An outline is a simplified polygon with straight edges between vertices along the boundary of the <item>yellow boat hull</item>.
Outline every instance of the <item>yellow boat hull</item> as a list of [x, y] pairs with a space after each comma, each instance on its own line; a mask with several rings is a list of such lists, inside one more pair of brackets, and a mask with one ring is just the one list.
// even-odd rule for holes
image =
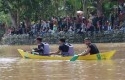
[[[24, 50], [18, 49], [18, 51], [21, 55], [23, 58], [36, 59], [49, 60], [69, 60], [73, 57], [72, 56], [68, 57], [56, 56], [42, 56], [31, 54], [27, 52], [22, 51]], [[111, 59], [113, 55], [114, 55], [116, 51], [115, 50], [113, 51], [105, 52], [100, 54], [102, 60], [107, 60]], [[96, 54], [94, 55], [81, 56], [77, 59], [80, 60], [98, 60], [98, 58]]]

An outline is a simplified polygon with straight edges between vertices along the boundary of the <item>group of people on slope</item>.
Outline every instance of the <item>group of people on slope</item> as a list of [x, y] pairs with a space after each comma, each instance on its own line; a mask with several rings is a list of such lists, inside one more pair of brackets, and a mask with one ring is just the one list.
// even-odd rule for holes
[[[63, 39], [63, 38], [59, 40], [59, 45], [58, 50], [54, 52], [50, 52], [49, 44], [48, 43], [44, 43], [42, 42], [42, 38], [38, 37], [36, 40], [36, 42], [38, 45], [38, 47], [34, 49], [33, 49], [32, 53], [43, 56], [47, 56], [52, 55], [54, 54], [64, 56], [62, 57], [69, 56], [73, 56], [74, 54], [74, 47], [70, 44], [66, 43], [65, 39]], [[77, 55], [81, 56], [90, 55], [99, 53], [99, 51], [96, 45], [91, 43], [91, 40], [89, 38], [85, 38], [83, 41], [87, 47], [84, 52], [81, 52], [83, 53]]]

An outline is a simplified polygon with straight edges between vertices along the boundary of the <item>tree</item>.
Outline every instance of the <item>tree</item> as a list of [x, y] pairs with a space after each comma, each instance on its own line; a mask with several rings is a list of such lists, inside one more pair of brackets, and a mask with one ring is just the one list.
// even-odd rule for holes
[[65, 5], [65, 10], [67, 14], [70, 14], [75, 15], [76, 13], [76, 11], [81, 10], [83, 10], [83, 7], [82, 0], [66, 0]]
[[14, 27], [18, 27], [20, 25], [20, 21], [23, 21], [24, 20], [27, 25], [27, 27], [30, 26], [30, 22], [33, 21], [37, 22], [38, 20], [43, 19], [48, 19], [53, 16], [63, 16], [70, 15], [75, 16], [76, 12], [76, 11], [81, 10], [83, 10], [86, 17], [88, 13], [88, 8], [90, 7], [94, 7], [96, 10], [98, 14], [102, 14], [105, 7], [104, 7], [107, 2], [111, 2], [108, 0], [0, 0], [0, 11], [4, 12], [6, 14], [10, 15], [11, 20], [12, 24]]

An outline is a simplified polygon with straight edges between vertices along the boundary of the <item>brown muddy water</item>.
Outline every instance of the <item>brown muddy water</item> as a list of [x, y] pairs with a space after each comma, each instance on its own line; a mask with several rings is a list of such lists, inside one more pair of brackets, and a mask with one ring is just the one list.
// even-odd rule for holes
[[[47, 60], [49, 61], [44, 61], [37, 59], [22, 59], [18, 52], [17, 51], [18, 48], [30, 51], [32, 47], [33, 48], [37, 46], [25, 46], [27, 45], [21, 46], [11, 46], [3, 45], [5, 46], [0, 46], [0, 80], [125, 80], [125, 43], [107, 43], [105, 44], [97, 44], [97, 45], [102, 53], [103, 52], [113, 50], [117, 50], [117, 53], [113, 56], [112, 60], [108, 60], [98, 61], [94, 60], [88, 61], [87, 60], [81, 61], [69, 62], [71, 61], [53, 61]], [[85, 46], [80, 44], [74, 44], [75, 49], [76, 53], [80, 53], [85, 50]], [[51, 51], [53, 51], [57, 50], [58, 45], [51, 45]]]

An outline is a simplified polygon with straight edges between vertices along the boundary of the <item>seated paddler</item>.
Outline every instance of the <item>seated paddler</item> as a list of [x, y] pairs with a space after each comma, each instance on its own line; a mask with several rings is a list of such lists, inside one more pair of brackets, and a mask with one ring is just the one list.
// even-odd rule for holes
[[89, 38], [85, 38], [84, 41], [83, 41], [86, 46], [87, 47], [85, 51], [80, 54], [77, 54], [80, 56], [91, 55], [100, 53], [99, 52], [99, 50], [95, 44], [91, 43], [91, 40]]
[[59, 46], [57, 51], [49, 53], [52, 54], [50, 55], [55, 54], [60, 55], [64, 57], [67, 56], [73, 56], [74, 54], [74, 50], [73, 46], [67, 43], [66, 44], [65, 38], [64, 40], [63, 38], [59, 40]]
[[34, 54], [44, 56], [49, 56], [50, 50], [49, 44], [48, 43], [44, 43], [43, 44], [42, 39], [43, 38], [39, 37], [37, 39], [36, 37], [36, 42], [38, 46], [38, 47], [32, 50], [32, 54]]

